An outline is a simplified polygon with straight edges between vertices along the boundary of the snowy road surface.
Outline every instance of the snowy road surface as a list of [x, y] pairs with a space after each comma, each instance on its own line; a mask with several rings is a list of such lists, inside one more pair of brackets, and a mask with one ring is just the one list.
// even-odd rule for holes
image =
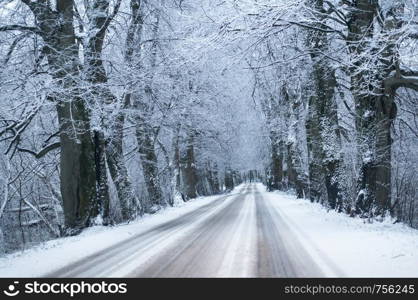
[[246, 184], [234, 193], [220, 197], [179, 217], [136, 235], [126, 241], [120, 242], [47, 275], [57, 277], [226, 277], [319, 277], [324, 276], [321, 270], [301, 244], [268, 199], [258, 189], [257, 184]]
[[130, 223], [111, 227], [105, 226], [94, 226], [83, 231], [80, 235], [52, 240], [36, 246], [0, 257], [0, 277], [86, 276], [99, 277], [152, 276], [193, 276], [236, 277], [299, 276], [350, 277], [418, 277], [418, 231], [401, 224], [394, 224], [390, 218], [381, 222], [370, 223], [367, 219], [355, 218], [327, 209], [320, 205], [284, 192], [267, 192], [261, 183], [239, 185], [231, 194], [220, 196], [200, 197], [186, 203], [180, 201], [173, 207], [167, 208], [153, 215], [146, 215]]

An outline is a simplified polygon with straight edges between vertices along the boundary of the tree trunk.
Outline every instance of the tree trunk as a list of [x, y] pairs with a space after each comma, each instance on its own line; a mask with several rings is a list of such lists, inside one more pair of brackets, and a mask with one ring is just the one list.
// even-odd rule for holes
[[34, 15], [38, 26], [41, 30], [40, 34], [45, 43], [45, 50], [52, 76], [61, 91], [49, 97], [56, 102], [60, 134], [61, 151], [60, 158], [60, 180], [65, 220], [65, 225], [71, 233], [89, 225], [91, 219], [95, 217], [98, 212], [95, 208], [95, 194], [96, 190], [94, 150], [94, 146], [90, 126], [90, 113], [85, 104], [78, 87], [79, 73], [79, 64], [78, 47], [75, 36], [73, 18], [73, 1], [69, 0], [57, 1], [56, 11], [52, 10], [49, 6], [42, 2], [25, 1], [26, 5], [30, 8]]
[[[354, 58], [354, 66], [351, 70], [351, 78], [356, 109], [356, 126], [360, 171], [358, 183], [358, 195], [356, 201], [357, 213], [368, 216], [383, 215], [389, 210], [391, 203], [391, 124], [396, 115], [396, 106], [394, 102], [394, 91], [385, 94], [384, 80], [395, 68], [396, 64], [394, 50], [390, 45], [385, 48], [386, 53], [381, 65], [378, 69], [372, 72], [363, 68], [364, 60], [361, 55], [368, 49], [370, 49], [369, 40], [374, 34], [374, 19], [378, 12], [378, 0], [358, 0], [353, 4], [349, 18], [349, 33], [347, 42], [351, 53]], [[365, 84], [371, 81], [377, 82], [378, 88]]]
[[[312, 93], [309, 99], [309, 108], [308, 119], [306, 123], [307, 131], [307, 140], [309, 155], [309, 176], [311, 184], [311, 199], [315, 201], [326, 201], [332, 209], [342, 205], [342, 195], [341, 191], [339, 170], [341, 163], [341, 138], [339, 132], [339, 128], [337, 110], [337, 105], [335, 99], [335, 89], [336, 85], [335, 72], [331, 66], [331, 62], [322, 55], [328, 52], [329, 44], [326, 31], [312, 30], [309, 31], [307, 41], [310, 48], [310, 55], [313, 62], [313, 75], [312, 73], [313, 88]], [[323, 24], [325, 17], [324, 13], [323, 0], [311, 0], [311, 5], [315, 13], [318, 13], [318, 19], [323, 21], [316, 24], [317, 27], [326, 29]]]
[[272, 162], [271, 169], [271, 173], [270, 190], [278, 190], [282, 189], [283, 175], [283, 143], [282, 141], [278, 141], [278, 139], [277, 135], [272, 133], [271, 136], [271, 140], [272, 144], [271, 146], [272, 156], [271, 160]]
[[195, 133], [191, 132], [188, 139], [186, 149], [185, 155], [181, 159], [182, 189], [182, 193], [185, 200], [188, 200], [197, 197], [197, 184], [198, 180], [195, 163], [194, 144], [194, 138]]
[[[130, 95], [127, 95], [124, 100], [117, 115], [113, 121], [103, 117], [102, 127], [105, 132], [110, 132], [107, 137], [103, 134], [97, 135], [105, 140], [97, 143], [100, 144], [105, 144], [105, 151], [107, 163], [95, 168], [104, 167], [106, 168], [96, 173], [105, 176], [108, 168], [113, 182], [116, 188], [121, 210], [122, 221], [126, 221], [131, 219], [137, 215], [136, 208], [139, 202], [134, 193], [128, 174], [123, 155], [123, 128], [125, 120], [124, 109], [129, 105]], [[109, 25], [109, 1], [92, 1], [89, 5], [87, 11], [89, 17], [92, 34], [88, 39], [85, 54], [85, 68], [86, 78], [92, 85], [90, 91], [91, 96], [104, 106], [111, 104], [116, 105], [118, 101], [107, 85], [108, 79], [102, 58], [103, 46], [107, 29]], [[98, 195], [99, 198], [110, 197], [108, 189], [102, 189], [101, 193], [107, 193], [107, 195]], [[97, 181], [103, 182], [106, 178], [98, 178]], [[113, 123], [112, 128], [108, 125]], [[127, 44], [126, 47], [133, 47]], [[109, 208], [102, 208], [105, 211]]]
[[[82, 100], [77, 100], [69, 103], [61, 103], [57, 104], [57, 108], [60, 126], [60, 141], [61, 145], [60, 166], [60, 171], [61, 193], [63, 201], [63, 206], [65, 218], [65, 226], [70, 229], [80, 229], [89, 225], [91, 219], [96, 217], [99, 212], [95, 207], [96, 197], [96, 181], [94, 151], [95, 148], [91, 136], [89, 125], [88, 116]], [[77, 133], [71, 133], [75, 130]]]
[[219, 194], [220, 192], [218, 173], [218, 168], [216, 162], [213, 166], [209, 163], [208, 169], [209, 175], [209, 181], [211, 188], [211, 194]]
[[303, 166], [304, 164], [302, 160], [303, 154], [303, 150], [300, 145], [302, 139], [303, 139], [302, 143], [306, 143], [300, 131], [299, 125], [302, 121], [300, 117], [301, 102], [291, 93], [284, 86], [283, 93], [285, 100], [288, 104], [289, 108], [289, 132], [287, 144], [288, 150], [287, 152], [288, 156], [288, 173], [291, 177], [290, 182], [294, 177], [294, 185], [297, 198], [310, 198], [309, 179], [308, 175], [307, 175]]
[[322, 155], [321, 147], [322, 147], [320, 138], [321, 138], [319, 126], [320, 121], [317, 112], [314, 108], [315, 107], [316, 97], [312, 96], [309, 99], [309, 109], [306, 122], [306, 132], [308, 155], [308, 167], [309, 173], [310, 193], [310, 197], [311, 201], [317, 201], [326, 200], [326, 194], [324, 172], [322, 163], [324, 158]]
[[181, 126], [182, 125], [178, 124], [175, 131], [175, 135], [173, 138], [173, 147], [174, 151], [173, 164], [175, 180], [175, 188], [177, 192], [181, 193], [181, 172], [180, 151], [180, 144], [179, 146], [180, 138], [180, 132]]
[[112, 134], [107, 143], [106, 150], [106, 156], [107, 158], [109, 171], [116, 188], [120, 205], [122, 221], [127, 221], [141, 214], [143, 209], [139, 200], [136, 195], [132, 186], [126, 166], [123, 154], [123, 128], [125, 121], [125, 116], [123, 110], [117, 114]]
[[227, 191], [230, 191], [234, 189], [233, 171], [229, 168], [228, 167], [225, 171], [225, 180], [224, 178], [225, 183], [225, 187]]
[[295, 168], [293, 158], [291, 154], [293, 145], [293, 143], [287, 143], [287, 154], [286, 159], [287, 169], [286, 173], [287, 181], [287, 188], [295, 188], [296, 184], [297, 176], [297, 172]]
[[103, 132], [99, 131], [94, 131], [95, 156], [96, 178], [96, 187], [97, 185], [96, 195], [97, 199], [95, 204], [96, 210], [102, 218], [103, 225], [108, 225], [114, 222], [112, 221], [110, 215], [110, 196], [109, 191], [107, 171], [107, 167], [105, 149], [105, 140], [103, 134]]
[[157, 158], [154, 147], [154, 134], [152, 128], [146, 124], [140, 117], [136, 118], [137, 124], [136, 131], [136, 135], [138, 143], [138, 152], [139, 152], [145, 183], [147, 189], [149, 200], [149, 204], [145, 208], [145, 212], [150, 212], [152, 213], [161, 206], [165, 204], [163, 201], [163, 194], [159, 183], [158, 164]]

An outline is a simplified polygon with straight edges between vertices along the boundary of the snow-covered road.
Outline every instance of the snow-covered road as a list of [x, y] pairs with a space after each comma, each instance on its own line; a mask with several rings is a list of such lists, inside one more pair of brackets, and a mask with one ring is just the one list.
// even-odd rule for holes
[[47, 276], [62, 277], [236, 277], [319, 277], [324, 275], [269, 201], [259, 192], [256, 184], [243, 185], [237, 192], [219, 198], [180, 217], [164, 223], [124, 241], [102, 250], [52, 273]]
[[180, 202], [174, 207], [165, 209], [156, 214], [145, 216], [129, 224], [123, 224], [113, 227], [97, 226], [87, 229], [78, 236], [56, 239], [23, 251], [0, 257], [0, 277], [37, 277], [48, 276], [71, 277], [273, 277], [414, 277], [418, 276], [418, 231], [401, 224], [393, 224], [393, 219], [371, 223], [366, 219], [354, 218], [328, 210], [320, 205], [284, 192], [267, 192], [261, 183], [242, 184], [229, 194], [219, 196], [201, 197], [186, 203]]

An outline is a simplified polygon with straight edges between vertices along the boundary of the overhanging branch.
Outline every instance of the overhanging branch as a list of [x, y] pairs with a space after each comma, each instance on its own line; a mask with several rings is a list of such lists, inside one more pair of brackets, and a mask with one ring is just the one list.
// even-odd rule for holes
[[38, 159], [41, 158], [51, 151], [56, 149], [60, 147], [61, 146], [60, 142], [56, 142], [49, 145], [44, 148], [37, 153], [31, 150], [22, 148], [18, 148], [18, 151], [27, 153], [31, 154], [36, 158]]

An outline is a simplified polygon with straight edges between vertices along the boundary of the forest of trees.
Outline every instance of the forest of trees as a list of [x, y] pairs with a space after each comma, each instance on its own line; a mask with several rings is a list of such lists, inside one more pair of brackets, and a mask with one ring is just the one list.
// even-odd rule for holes
[[146, 213], [154, 213], [164, 207], [200, 196], [224, 193], [245, 180], [262, 179], [270, 190], [294, 191], [297, 196], [321, 203], [330, 209], [371, 220], [380, 220], [388, 216], [418, 228], [418, 3], [414, 0], [39, 0], [1, 0], [0, 5], [0, 212], [0, 252], [8, 252], [61, 236], [77, 234], [84, 228], [97, 224], [110, 225], [131, 221]]

